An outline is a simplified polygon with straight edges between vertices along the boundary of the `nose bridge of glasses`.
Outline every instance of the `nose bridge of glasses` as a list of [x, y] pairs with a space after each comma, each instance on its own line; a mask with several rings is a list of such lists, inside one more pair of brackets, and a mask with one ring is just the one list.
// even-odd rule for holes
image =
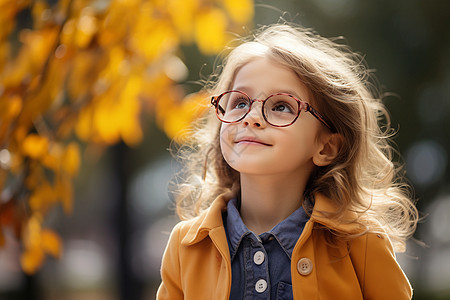
[[254, 116], [255, 113], [257, 117], [263, 120], [264, 120], [263, 109], [264, 99], [251, 99], [251, 100], [248, 112], [246, 117], [250, 115], [250, 116]]

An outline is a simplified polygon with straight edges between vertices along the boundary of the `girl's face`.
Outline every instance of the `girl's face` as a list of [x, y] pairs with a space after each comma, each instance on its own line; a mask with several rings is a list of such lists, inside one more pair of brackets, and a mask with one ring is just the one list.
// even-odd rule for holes
[[[242, 174], [263, 175], [271, 175], [280, 174], [307, 179], [314, 168], [313, 155], [320, 150], [320, 134], [325, 130], [323, 125], [309, 113], [302, 111], [295, 123], [287, 127], [273, 127], [264, 120], [261, 109], [262, 102], [254, 102], [250, 111], [242, 121], [230, 124], [222, 123], [220, 134], [220, 143], [223, 156], [229, 165]], [[264, 99], [272, 94], [281, 92], [289, 93], [302, 100], [311, 103], [312, 96], [310, 91], [300, 80], [294, 72], [278, 63], [266, 58], [259, 58], [244, 65], [236, 74], [233, 85], [231, 90], [239, 90], [245, 92], [253, 99]]]

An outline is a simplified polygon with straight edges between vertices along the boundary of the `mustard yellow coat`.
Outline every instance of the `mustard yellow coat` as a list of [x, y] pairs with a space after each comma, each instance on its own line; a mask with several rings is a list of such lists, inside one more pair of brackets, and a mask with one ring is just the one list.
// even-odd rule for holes
[[[388, 238], [379, 234], [367, 233], [350, 241], [331, 244], [326, 237], [327, 228], [340, 232], [355, 232], [356, 226], [337, 224], [323, 217], [320, 211], [331, 211], [331, 200], [321, 195], [316, 195], [314, 210], [293, 250], [290, 266], [291, 270], [293, 294], [295, 300], [328, 299], [384, 299], [412, 299], [412, 290], [408, 280], [396, 260], [392, 246]], [[157, 293], [157, 299], [220, 300], [229, 299], [231, 284], [231, 262], [222, 216], [230, 195], [221, 195], [214, 201], [209, 209], [199, 217], [178, 223], [173, 230], [163, 257], [161, 271], [162, 282]]]

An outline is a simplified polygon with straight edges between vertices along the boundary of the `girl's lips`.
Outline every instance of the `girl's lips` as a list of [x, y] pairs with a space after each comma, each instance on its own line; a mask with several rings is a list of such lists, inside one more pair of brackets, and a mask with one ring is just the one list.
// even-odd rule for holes
[[271, 145], [264, 142], [256, 138], [252, 137], [242, 137], [244, 138], [240, 138], [235, 141], [236, 144], [249, 144], [258, 145], [271, 146]]

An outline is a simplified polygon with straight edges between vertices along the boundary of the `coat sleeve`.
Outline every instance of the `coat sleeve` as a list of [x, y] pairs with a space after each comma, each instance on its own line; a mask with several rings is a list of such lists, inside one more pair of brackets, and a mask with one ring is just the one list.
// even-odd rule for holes
[[412, 288], [406, 276], [396, 260], [392, 245], [388, 237], [384, 235], [369, 233], [357, 239], [356, 244], [351, 246], [350, 255], [354, 263], [354, 266], [357, 272], [363, 294], [365, 299], [397, 299], [395, 300], [412, 299]]
[[161, 270], [161, 275], [162, 281], [159, 287], [157, 292], [156, 299], [160, 300], [171, 299], [169, 300], [183, 299], [183, 292], [181, 284], [180, 263], [179, 255], [180, 243], [180, 238], [181, 222], [174, 227], [171, 234], [162, 259]]

